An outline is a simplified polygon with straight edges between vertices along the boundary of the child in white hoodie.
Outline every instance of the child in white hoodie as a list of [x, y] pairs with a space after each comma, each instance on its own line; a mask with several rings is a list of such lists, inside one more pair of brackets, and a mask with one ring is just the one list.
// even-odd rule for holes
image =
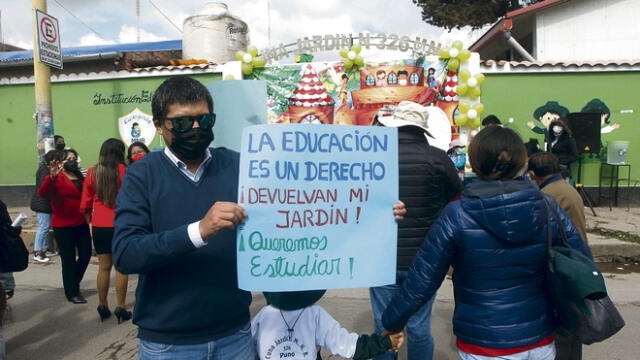
[[302, 360], [315, 360], [320, 349], [324, 348], [331, 353], [345, 358], [362, 359], [367, 359], [390, 350], [396, 351], [403, 344], [403, 334], [399, 333], [384, 337], [376, 334], [359, 336], [355, 333], [349, 333], [346, 329], [342, 328], [338, 322], [320, 306], [315, 304], [324, 294], [325, 291], [264, 292], [268, 304], [252, 319], [252, 333], [258, 356], [263, 360], [289, 359]]

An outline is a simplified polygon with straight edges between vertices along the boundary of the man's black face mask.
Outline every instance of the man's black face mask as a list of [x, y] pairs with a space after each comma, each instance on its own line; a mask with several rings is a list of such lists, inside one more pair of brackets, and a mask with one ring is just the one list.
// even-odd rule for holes
[[212, 128], [207, 129], [199, 128], [192, 128], [184, 132], [179, 132], [171, 129], [173, 136], [173, 141], [169, 147], [179, 158], [187, 160], [193, 160], [203, 156], [205, 151], [214, 138]]

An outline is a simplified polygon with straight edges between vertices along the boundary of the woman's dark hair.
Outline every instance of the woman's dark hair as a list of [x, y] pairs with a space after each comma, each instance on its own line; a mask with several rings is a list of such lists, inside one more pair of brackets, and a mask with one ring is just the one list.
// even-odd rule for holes
[[[63, 162], [66, 158], [68, 153], [74, 153], [77, 159], [78, 156], [76, 151], [72, 149], [66, 149], [64, 150], [53, 150], [47, 153], [45, 156], [50, 156], [49, 160], [48, 160], [47, 164], [48, 166], [51, 161], [58, 161]], [[80, 179], [84, 180], [84, 176], [82, 174], [79, 170], [73, 172], [74, 175]]]
[[[69, 153], [73, 153], [76, 157], [77, 160], [79, 157], [78, 152], [73, 149], [66, 149], [64, 150], [55, 150], [62, 152], [62, 156], [59, 160], [59, 155], [54, 155], [55, 160], [61, 161], [65, 160]], [[79, 179], [83, 181], [84, 181], [84, 175], [80, 172], [79, 168], [77, 168], [71, 172]]]
[[158, 87], [154, 93], [152, 100], [152, 109], [153, 119], [156, 125], [160, 125], [161, 121], [165, 119], [170, 106], [174, 104], [190, 104], [202, 102], [206, 102], [211, 113], [213, 112], [213, 100], [209, 91], [202, 83], [192, 78], [185, 76], [176, 76], [167, 79]]
[[150, 151], [148, 147], [142, 142], [134, 142], [128, 147], [127, 154], [127, 158], [128, 164], [132, 164], [132, 149], [135, 147], [140, 147], [144, 149], [147, 155]]
[[54, 135], [54, 145], [58, 140], [58, 139], [62, 138], [63, 140], [64, 138], [65, 137], [58, 135]]
[[563, 129], [563, 133], [565, 133], [569, 136], [572, 136], [572, 131], [567, 125], [566, 119], [564, 118], [559, 118], [561, 119], [552, 120], [549, 125], [549, 129], [548, 129], [550, 134], [553, 135], [552, 127], [557, 125], [562, 127]]
[[47, 165], [47, 167], [54, 158], [54, 154], [56, 150], [51, 150], [44, 154], [44, 155], [42, 158], [42, 160], [43, 164]]
[[114, 207], [117, 194], [120, 187], [120, 181], [119, 164], [124, 164], [124, 157], [125, 145], [120, 139], [110, 138], [103, 142], [100, 151], [98, 163], [96, 164], [94, 173], [96, 194], [99, 199], [108, 207]]
[[561, 172], [561, 168], [557, 157], [553, 154], [549, 152], [541, 152], [533, 154], [529, 158], [528, 165], [528, 169], [532, 171], [536, 177], [543, 177], [549, 175], [556, 174]]
[[525, 147], [522, 140], [517, 133], [510, 129], [498, 126], [489, 126], [480, 131], [473, 139], [469, 146], [468, 153], [469, 159], [472, 169], [479, 179], [484, 180], [512, 180], [523, 168], [526, 163], [527, 155]]

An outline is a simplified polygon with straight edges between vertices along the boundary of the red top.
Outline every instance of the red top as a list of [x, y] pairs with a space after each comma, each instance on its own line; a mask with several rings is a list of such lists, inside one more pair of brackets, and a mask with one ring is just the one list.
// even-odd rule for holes
[[[107, 207], [97, 195], [95, 188], [95, 177], [94, 175], [95, 167], [88, 169], [87, 176], [83, 187], [82, 196], [80, 204], [80, 212], [83, 214], [88, 211], [92, 211], [91, 218], [91, 225], [97, 227], [114, 227], [115, 207]], [[118, 164], [119, 178], [118, 190], [119, 190], [126, 168], [124, 164]]]
[[[50, 201], [52, 209], [52, 227], [71, 227], [83, 224], [85, 220], [82, 214], [79, 210], [79, 206], [81, 197], [81, 192], [71, 180], [62, 172], [53, 180], [48, 174], [38, 190], [38, 195], [42, 197], [46, 198]], [[81, 183], [83, 180], [78, 179]]]
[[485, 356], [490, 357], [494, 357], [505, 356], [515, 354], [526, 351], [536, 348], [548, 345], [554, 341], [554, 336], [555, 335], [551, 334], [540, 341], [534, 344], [529, 345], [520, 347], [501, 349], [488, 348], [463, 342], [463, 341], [457, 338], [457, 346], [460, 350], [469, 354]]

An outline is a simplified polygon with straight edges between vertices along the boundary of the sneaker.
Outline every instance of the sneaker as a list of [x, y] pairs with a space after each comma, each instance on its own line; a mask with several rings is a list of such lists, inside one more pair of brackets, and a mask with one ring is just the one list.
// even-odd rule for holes
[[46, 257], [50, 257], [57, 256], [59, 255], [57, 251], [47, 250], [46, 250], [44, 254], [45, 254]]
[[35, 254], [34, 255], [33, 259], [39, 262], [47, 262], [51, 260], [47, 257], [46, 257], [44, 253], [40, 252], [39, 252]]

